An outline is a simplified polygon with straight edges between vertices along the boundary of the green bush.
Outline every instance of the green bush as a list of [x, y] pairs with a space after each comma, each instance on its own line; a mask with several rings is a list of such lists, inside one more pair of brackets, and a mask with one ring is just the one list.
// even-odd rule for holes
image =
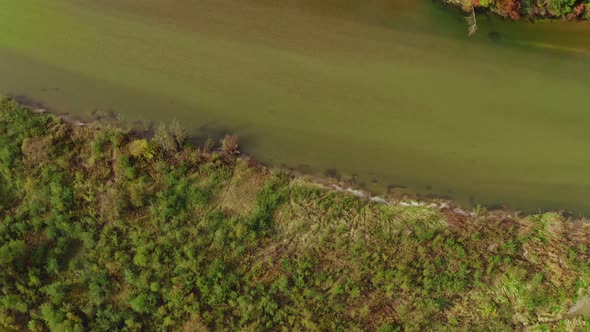
[[554, 16], [564, 16], [572, 12], [573, 10], [574, 5], [576, 2], [576, 0], [549, 0], [549, 8], [551, 12]]

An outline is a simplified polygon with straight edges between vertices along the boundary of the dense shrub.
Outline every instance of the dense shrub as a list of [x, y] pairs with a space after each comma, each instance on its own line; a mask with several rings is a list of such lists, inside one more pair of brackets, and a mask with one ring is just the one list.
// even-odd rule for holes
[[471, 13], [473, 9], [481, 8], [485, 8], [504, 17], [514, 20], [518, 20], [522, 17], [526, 17], [530, 19], [556, 18], [572, 20], [577, 19], [586, 19], [590, 18], [590, 2], [586, 0], [550, 0], [546, 1], [536, 0], [446, 0], [444, 1], [460, 7], [465, 11]]
[[589, 246], [590, 228], [584, 221], [568, 221], [556, 214], [515, 218], [505, 213], [480, 213], [472, 215], [444, 210], [373, 203], [344, 193], [331, 192], [284, 174], [251, 167], [235, 159], [232, 147], [222, 158], [216, 153], [196, 159], [197, 150], [175, 139], [175, 154], [146, 154], [152, 144], [111, 130], [73, 127], [46, 115], [34, 115], [11, 101], [3, 100], [0, 111], [0, 277], [0, 330], [64, 331], [239, 330], [356, 330], [385, 331], [442, 329], [465, 330], [577, 329], [586, 324], [585, 320], [564, 315], [575, 299], [586, 295], [590, 286]]

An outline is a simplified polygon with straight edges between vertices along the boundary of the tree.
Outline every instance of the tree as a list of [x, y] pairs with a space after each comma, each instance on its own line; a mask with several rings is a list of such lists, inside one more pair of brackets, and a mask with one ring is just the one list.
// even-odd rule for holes
[[132, 300], [129, 304], [133, 310], [139, 313], [148, 313], [153, 312], [156, 302], [154, 295], [150, 294], [141, 293]]

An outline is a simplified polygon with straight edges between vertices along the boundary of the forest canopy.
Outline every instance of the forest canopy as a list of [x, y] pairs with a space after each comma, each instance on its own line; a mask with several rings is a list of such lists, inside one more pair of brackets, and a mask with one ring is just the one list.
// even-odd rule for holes
[[545, 1], [537, 0], [444, 0], [447, 2], [461, 7], [466, 11], [470, 12], [473, 10], [489, 10], [504, 17], [515, 20], [518, 20], [524, 17], [532, 19], [539, 18], [554, 18], [571, 20], [586, 19], [590, 19], [590, 1], [586, 0], [549, 0]]

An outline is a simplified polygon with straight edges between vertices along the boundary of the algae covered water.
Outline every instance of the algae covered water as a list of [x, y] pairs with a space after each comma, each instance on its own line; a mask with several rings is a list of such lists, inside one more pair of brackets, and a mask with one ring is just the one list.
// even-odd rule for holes
[[588, 93], [590, 86], [590, 25], [586, 23], [514, 23], [479, 15], [479, 32], [469, 39], [462, 13], [428, 1], [340, 0], [172, 0], [168, 1], [98, 0], [0, 0], [0, 93], [29, 97], [57, 110], [88, 118], [92, 112], [115, 112], [131, 122], [156, 123], [176, 119], [196, 135], [239, 134], [246, 152], [267, 163], [281, 164], [319, 174], [327, 173], [356, 178], [358, 185], [379, 193], [391, 189], [423, 195], [448, 196], [465, 204], [502, 204], [528, 211], [561, 208], [584, 213], [590, 212], [590, 152], [590, 111]]

